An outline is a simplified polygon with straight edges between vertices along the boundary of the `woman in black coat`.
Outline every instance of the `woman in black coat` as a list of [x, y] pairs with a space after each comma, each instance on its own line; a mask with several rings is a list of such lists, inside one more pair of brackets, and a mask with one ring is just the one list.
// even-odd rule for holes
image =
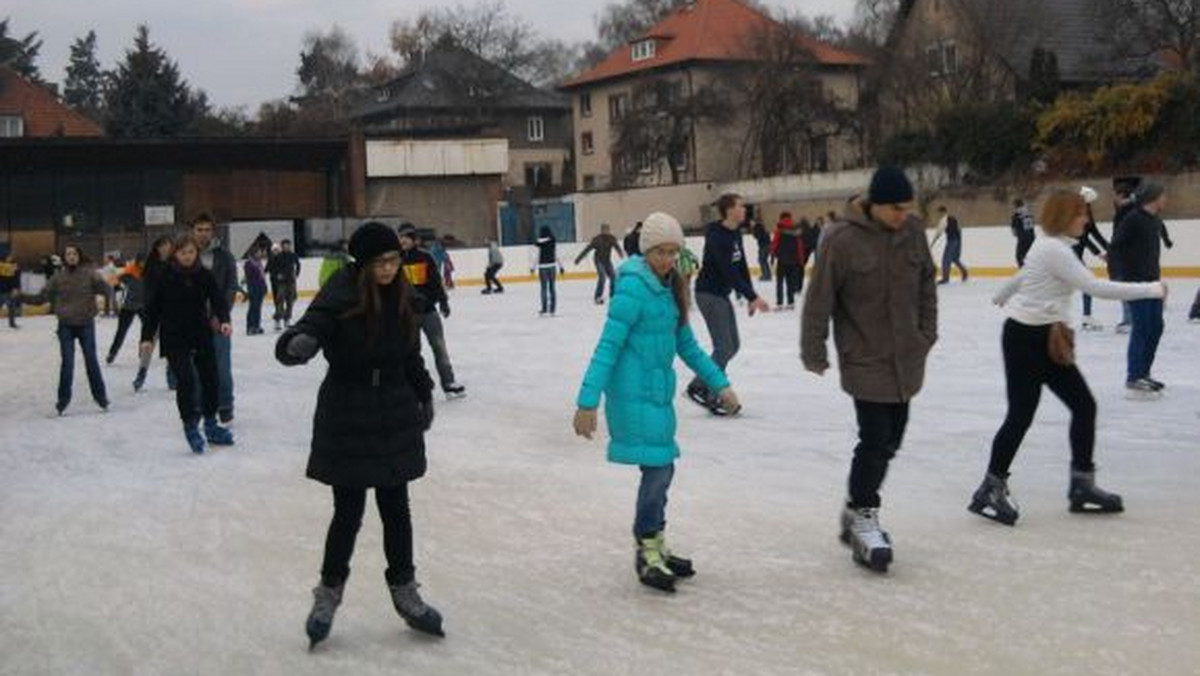
[[[218, 374], [213, 339], [214, 331], [226, 336], [231, 335], [230, 310], [213, 274], [200, 263], [198, 244], [189, 233], [175, 240], [171, 262], [161, 270], [148, 293], [143, 316], [140, 355], [151, 354], [156, 334], [161, 342], [162, 351], [177, 380], [176, 401], [187, 441], [193, 452], [199, 454], [205, 451], [205, 442], [216, 445], [230, 445], [234, 442], [232, 433], [218, 423]], [[201, 413], [204, 420], [203, 437], [199, 428]], [[195, 400], [198, 391], [201, 401]]]
[[419, 597], [413, 563], [412, 530], [407, 484], [426, 473], [424, 435], [433, 421], [432, 382], [420, 354], [419, 325], [412, 307], [413, 291], [401, 271], [400, 240], [389, 227], [370, 221], [359, 228], [350, 239], [349, 250], [356, 262], [331, 276], [300, 320], [281, 335], [275, 354], [284, 365], [300, 365], [322, 351], [329, 366], [318, 396], [307, 476], [333, 487], [334, 513], [327, 535], [320, 584], [313, 590], [314, 604], [305, 626], [312, 646], [327, 638], [350, 571], [349, 565], [364, 509], [367, 488], [373, 488], [384, 531], [384, 547], [388, 565], [386, 578], [396, 610], [413, 629], [442, 636], [442, 617]]

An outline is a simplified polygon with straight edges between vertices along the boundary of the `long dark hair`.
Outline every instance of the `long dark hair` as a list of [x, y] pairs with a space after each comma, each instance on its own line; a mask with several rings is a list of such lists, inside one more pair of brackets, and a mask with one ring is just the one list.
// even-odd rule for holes
[[[352, 268], [356, 276], [358, 303], [342, 315], [344, 319], [363, 317], [366, 327], [367, 346], [372, 348], [384, 330], [382, 324], [385, 317], [384, 306], [385, 295], [372, 276], [369, 262], [357, 264]], [[415, 344], [419, 339], [415, 312], [412, 307], [413, 290], [402, 268], [389, 286], [383, 288], [387, 290], [386, 296], [394, 296], [397, 307], [397, 323], [400, 336], [410, 346]]]

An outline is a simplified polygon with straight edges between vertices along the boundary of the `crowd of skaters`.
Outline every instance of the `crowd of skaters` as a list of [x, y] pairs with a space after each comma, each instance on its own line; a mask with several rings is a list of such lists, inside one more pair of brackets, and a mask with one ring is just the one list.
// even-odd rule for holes
[[[244, 264], [252, 312], [260, 311], [268, 279], [276, 291], [277, 360], [300, 366], [322, 352], [329, 364], [318, 399], [307, 475], [332, 488], [334, 508], [306, 631], [313, 646], [327, 638], [342, 597], [368, 488], [373, 489], [383, 523], [387, 586], [397, 611], [416, 630], [442, 636], [442, 616], [417, 593], [407, 484], [425, 473], [424, 436], [434, 422], [433, 382], [421, 356], [420, 335], [430, 342], [441, 387], [448, 397], [463, 394], [449, 361], [441, 322], [450, 317], [445, 266], [420, 246], [415, 229], [367, 222], [350, 237], [346, 262], [331, 271], [302, 317], [293, 323], [286, 285], [276, 286], [271, 263], [295, 284], [300, 261], [255, 250]], [[677, 220], [665, 213], [650, 214], [619, 242], [605, 227], [576, 260], [578, 266], [590, 252], [599, 277], [593, 301], [608, 305], [606, 322], [580, 388], [572, 427], [580, 436], [593, 437], [602, 405], [609, 431], [608, 460], [640, 469], [633, 529], [636, 577], [645, 585], [668, 592], [697, 573], [693, 563], [668, 547], [665, 534], [667, 498], [677, 459], [674, 360], [677, 354], [696, 375], [684, 393], [716, 416], [735, 419], [742, 408], [728, 375], [741, 341], [733, 295], [742, 298], [751, 317], [772, 309], [754, 288], [743, 242], [747, 205], [735, 194], [717, 200], [718, 219], [707, 225], [698, 276]], [[884, 573], [894, 558], [890, 535], [880, 525], [881, 492], [888, 468], [904, 441], [911, 403], [923, 386], [927, 356], [937, 340], [937, 273], [923, 223], [913, 214], [914, 188], [900, 169], [881, 166], [865, 191], [827, 221], [807, 225], [784, 212], [762, 251], [777, 283], [777, 305], [794, 305], [810, 258], [815, 262], [802, 307], [799, 343], [803, 368], [822, 376], [830, 369], [827, 339], [836, 341], [841, 388], [851, 397], [858, 422], [858, 441], [852, 452], [838, 532], [855, 562]], [[994, 298], [1008, 316], [1001, 332], [1009, 410], [995, 439], [983, 482], [970, 498], [970, 511], [1011, 526], [1020, 514], [1008, 487], [1009, 467], [1032, 420], [1044, 384], [1071, 408], [1069, 498], [1070, 511], [1120, 512], [1125, 508], [1120, 495], [1096, 487], [1093, 451], [1097, 407], [1073, 356], [1068, 307], [1074, 291], [1133, 303], [1129, 388], [1160, 393], [1166, 386], [1150, 376], [1167, 288], [1158, 277], [1157, 257], [1165, 192], [1147, 182], [1130, 191], [1109, 249], [1119, 254], [1120, 281], [1096, 280], [1072, 250], [1094, 226], [1089, 190], [1052, 193], [1041, 208], [1042, 237], [1027, 238], [1025, 224], [1034, 217], [1022, 203], [1013, 212], [1021, 270]], [[225, 424], [233, 419], [232, 378], [229, 369], [230, 309], [237, 284], [236, 262], [215, 238], [212, 218], [202, 215], [178, 239], [156, 242], [139, 271], [143, 361], [158, 341], [176, 379], [177, 405], [191, 450], [234, 441]], [[102, 408], [108, 405], [94, 344], [95, 299], [107, 284], [75, 247], [66, 247], [63, 268], [31, 302], [54, 299], [63, 358], [58, 403], [60, 414], [69, 402], [74, 343], [82, 345], [93, 396]], [[556, 312], [555, 280], [564, 271], [553, 232], [543, 228], [532, 248], [530, 270], [538, 273], [542, 316]], [[946, 236], [942, 282], [951, 264], [961, 266], [961, 225], [943, 208], [935, 240]], [[491, 243], [485, 293], [503, 292], [496, 273], [504, 264], [497, 243]], [[699, 349], [688, 316], [698, 309], [712, 341], [711, 355]], [[614, 271], [611, 254], [629, 259]], [[263, 332], [255, 319], [246, 333]]]

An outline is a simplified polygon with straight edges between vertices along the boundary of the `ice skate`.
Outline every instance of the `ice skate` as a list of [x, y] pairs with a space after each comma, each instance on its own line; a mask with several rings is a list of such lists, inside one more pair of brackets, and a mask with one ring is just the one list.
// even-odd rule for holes
[[685, 393], [690, 400], [705, 408], [711, 408], [712, 395], [707, 387], [698, 383], [692, 383], [687, 386]]
[[1108, 492], [1097, 487], [1094, 480], [1094, 472], [1085, 472], [1072, 470], [1068, 496], [1070, 503], [1069, 511], [1076, 513], [1119, 513], [1124, 511], [1122, 497], [1117, 494]]
[[133, 383], [134, 392], [140, 392], [144, 385], [147, 374], [147, 369], [141, 366], [138, 370]]
[[635, 560], [635, 569], [642, 584], [671, 594], [675, 591], [676, 575], [668, 566], [660, 548], [662, 544], [662, 533], [638, 539]]
[[663, 558], [668, 569], [678, 578], [688, 578], [693, 577], [696, 573], [692, 561], [689, 559], [677, 556], [670, 551], [665, 542], [665, 533], [658, 533], [659, 545], [659, 550]]
[[345, 584], [344, 582], [336, 587], [331, 587], [320, 584], [312, 590], [314, 601], [313, 606], [307, 618], [305, 628], [310, 642], [309, 651], [313, 650], [316, 645], [327, 638], [331, 630], [335, 613], [341, 602]]
[[1014, 525], [1019, 516], [1019, 511], [1008, 490], [1006, 480], [988, 472], [983, 482], [976, 491], [968, 508], [973, 513], [1009, 526]]
[[439, 636], [444, 636], [442, 625], [442, 617], [438, 611], [424, 602], [418, 592], [418, 583], [414, 580], [402, 585], [388, 585], [393, 603], [396, 610], [411, 628], [424, 633]]
[[853, 559], [858, 564], [880, 573], [886, 573], [893, 558], [893, 554], [890, 537], [878, 524], [878, 510], [874, 508], [853, 508], [848, 506], [843, 509], [841, 520], [842, 526], [840, 540], [851, 547]]
[[184, 431], [185, 437], [190, 448], [193, 453], [198, 455], [205, 453], [205, 441], [199, 430], [198, 422], [184, 422]]
[[234, 444], [234, 438], [231, 432], [218, 424], [217, 419], [213, 417], [205, 418], [204, 425], [204, 435], [208, 443], [215, 445], [226, 446]]
[[1154, 401], [1162, 398], [1162, 391], [1147, 379], [1143, 378], [1126, 384], [1126, 399], [1136, 401]]
[[445, 395], [448, 400], [463, 398], [466, 397], [465, 386], [457, 383], [451, 383], [444, 386], [443, 389]]

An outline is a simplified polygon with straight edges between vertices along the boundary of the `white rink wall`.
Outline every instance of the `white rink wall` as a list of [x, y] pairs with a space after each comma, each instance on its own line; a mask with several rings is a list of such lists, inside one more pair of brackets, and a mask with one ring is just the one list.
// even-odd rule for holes
[[[963, 263], [982, 275], [1006, 275], [1015, 272], [1015, 241], [1007, 225], [965, 228], [963, 236]], [[1167, 276], [1200, 277], [1200, 220], [1176, 220], [1166, 223], [1175, 246], [1171, 249], [1163, 249], [1162, 265]], [[487, 264], [487, 248], [452, 249], [450, 253], [455, 269], [455, 282], [469, 285], [480, 284]], [[502, 247], [505, 264], [499, 275], [502, 280], [512, 281], [533, 280], [530, 270], [532, 246]], [[566, 268], [568, 278], [594, 276], [590, 255], [576, 267], [573, 260], [586, 246], [586, 242], [565, 242], [559, 244], [559, 255]], [[313, 293], [317, 290], [321, 258], [310, 258], [303, 261], [300, 282], [300, 291]], [[746, 236], [745, 247], [752, 267], [757, 266], [757, 246], [753, 237]], [[688, 237], [687, 245], [698, 257], [703, 254], [703, 237]], [[1096, 270], [1103, 270], [1103, 264], [1089, 253], [1084, 260]], [[1111, 223], [1100, 223], [1099, 227], [1107, 239], [1111, 234]], [[939, 242], [934, 251], [935, 262], [939, 263], [943, 244]], [[625, 233], [617, 231], [613, 234], [620, 239]], [[929, 229], [927, 233], [931, 240], [935, 230]]]

